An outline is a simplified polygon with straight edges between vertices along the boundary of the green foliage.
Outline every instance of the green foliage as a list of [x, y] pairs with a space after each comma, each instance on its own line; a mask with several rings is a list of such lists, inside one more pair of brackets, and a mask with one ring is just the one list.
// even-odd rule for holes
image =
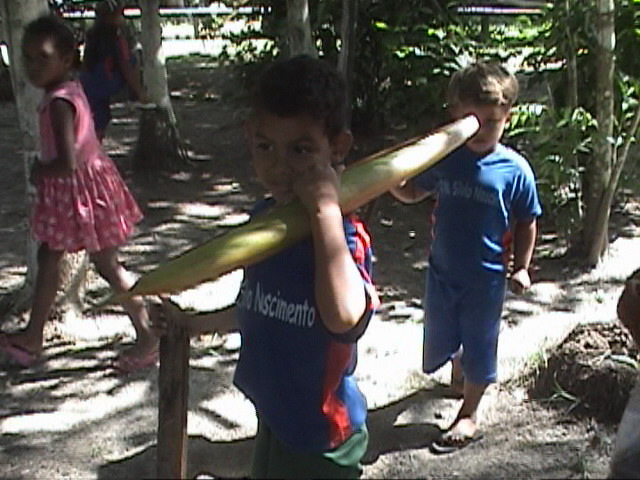
[[358, 51], [353, 82], [354, 96], [354, 124], [362, 128], [376, 130], [386, 126], [418, 123], [426, 117], [431, 118], [441, 116], [445, 87], [452, 72], [459, 68], [459, 50], [452, 38], [458, 35], [455, 29], [434, 28], [420, 23], [409, 27], [393, 26], [392, 20], [381, 15], [385, 12], [373, 10], [366, 11], [366, 22], [360, 30], [358, 42]]
[[[598, 134], [595, 118], [598, 96], [595, 95], [597, 66], [596, 47], [597, 28], [594, 1], [571, 0], [567, 11], [565, 2], [554, 2], [540, 19], [539, 35], [532, 42], [535, 46], [524, 60], [525, 67], [534, 72], [528, 75], [544, 87], [547, 93], [536, 100], [544, 104], [532, 114], [528, 105], [523, 105], [516, 114], [509, 133], [514, 141], [519, 144], [532, 163], [540, 183], [540, 190], [546, 213], [546, 220], [552, 219], [559, 233], [570, 239], [573, 233], [582, 228], [582, 211], [583, 185], [587, 185], [586, 166], [593, 156], [592, 145]], [[612, 143], [618, 150], [625, 142], [629, 134], [629, 126], [639, 99], [640, 59], [637, 54], [640, 49], [640, 3], [636, 0], [621, 0], [616, 2], [616, 46], [615, 125]], [[622, 171], [621, 186], [629, 183], [634, 165], [630, 164]], [[576, 63], [577, 84], [571, 85], [569, 68], [572, 57]], [[569, 102], [573, 90], [577, 93], [578, 107], [574, 109]]]
[[579, 228], [581, 199], [581, 177], [582, 169], [579, 159], [591, 153], [593, 136], [596, 128], [596, 122], [592, 115], [582, 108], [556, 110], [546, 105], [535, 103], [517, 105], [513, 111], [507, 135], [510, 142], [514, 143], [525, 155], [531, 163], [538, 179], [538, 187], [547, 225], [555, 227], [558, 232], [570, 236]]
[[[569, 237], [581, 228], [582, 202], [585, 167], [592, 156], [592, 144], [597, 133], [595, 83], [596, 61], [593, 47], [597, 32], [594, 0], [571, 0], [553, 3], [540, 15], [516, 16], [462, 16], [455, 14], [454, 1], [410, 0], [395, 2], [379, 0], [358, 0], [354, 74], [352, 84], [353, 127], [357, 132], [379, 132], [398, 127], [406, 136], [425, 131], [444, 120], [444, 93], [451, 74], [472, 59], [491, 59], [506, 63], [527, 79], [522, 85], [523, 103], [514, 110], [507, 141], [523, 151], [536, 171], [545, 212], [545, 222], [552, 222], [559, 233]], [[259, 8], [248, 18], [256, 26], [240, 33], [224, 35], [228, 43], [221, 60], [236, 64], [249, 85], [263, 63], [287, 52], [286, 2], [279, 0], [228, 0], [229, 6], [253, 6]], [[640, 0], [616, 0], [617, 67], [615, 145], [623, 145], [639, 98], [640, 56]], [[311, 27], [320, 56], [337, 65], [340, 48], [342, 0], [309, 0]], [[630, 179], [638, 177], [638, 167], [631, 164], [622, 172], [621, 185], [629, 185]], [[571, 84], [568, 66], [573, 58], [577, 68], [577, 84]], [[578, 108], [572, 106], [573, 91], [578, 93]], [[220, 25], [212, 23], [208, 30], [220, 29]]]
[[[443, 92], [450, 74], [460, 66], [458, 60], [466, 48], [464, 31], [448, 9], [439, 6], [438, 2], [411, 0], [393, 3], [376, 0], [360, 0], [357, 21], [356, 53], [353, 80], [353, 122], [356, 129], [377, 131], [383, 127], [423, 123], [425, 118], [431, 119], [442, 114]], [[251, 80], [255, 67], [286, 51], [286, 6], [284, 1], [268, 0], [258, 2], [266, 14], [262, 18], [262, 28], [259, 35], [272, 41], [268, 50], [253, 52], [247, 44], [247, 40], [255, 40], [256, 32], [244, 32], [238, 35], [225, 37], [230, 43], [225, 59], [242, 66], [246, 79]], [[310, 17], [312, 29], [321, 57], [337, 65], [340, 43], [340, 26], [343, 3], [339, 0], [310, 0]], [[254, 0], [246, 4], [259, 5]]]

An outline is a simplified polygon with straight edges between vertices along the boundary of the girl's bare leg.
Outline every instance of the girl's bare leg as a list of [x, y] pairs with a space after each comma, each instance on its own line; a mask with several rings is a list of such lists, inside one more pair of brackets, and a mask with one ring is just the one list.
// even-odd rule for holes
[[[148, 312], [141, 296], [136, 296], [122, 302], [122, 306], [129, 316], [136, 332], [136, 339], [134, 347], [126, 355], [132, 357], [143, 357], [151, 352], [156, 351], [158, 347], [158, 339], [150, 326]], [[91, 254], [91, 258], [99, 274], [105, 278], [115, 292], [119, 293], [127, 291], [133, 286], [134, 282], [130, 277], [128, 271], [119, 263], [117, 255], [117, 248], [110, 248]]]
[[19, 347], [28, 352], [37, 355], [42, 352], [44, 340], [43, 335], [44, 327], [53, 306], [60, 280], [60, 263], [65, 251], [51, 250], [45, 243], [39, 247], [37, 256], [38, 266], [32, 307], [28, 324], [24, 330], [7, 336], [8, 341], [13, 345]]

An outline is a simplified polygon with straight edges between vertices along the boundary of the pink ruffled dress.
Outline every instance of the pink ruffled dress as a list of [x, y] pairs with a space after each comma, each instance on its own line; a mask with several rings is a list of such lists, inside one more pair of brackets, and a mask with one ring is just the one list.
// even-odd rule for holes
[[102, 149], [96, 135], [89, 105], [80, 83], [76, 81], [67, 81], [52, 91], [46, 93], [39, 108], [39, 122], [41, 142], [41, 163], [47, 164], [57, 157], [50, 112], [52, 99], [61, 98], [70, 102], [75, 109], [75, 149], [78, 167], [70, 177], [42, 177], [38, 183], [36, 199], [31, 220], [32, 232], [37, 240], [47, 244], [51, 249], [75, 252], [83, 249], [94, 252], [122, 245], [132, 233], [136, 223], [143, 217], [140, 209], [123, 180], [113, 162]]

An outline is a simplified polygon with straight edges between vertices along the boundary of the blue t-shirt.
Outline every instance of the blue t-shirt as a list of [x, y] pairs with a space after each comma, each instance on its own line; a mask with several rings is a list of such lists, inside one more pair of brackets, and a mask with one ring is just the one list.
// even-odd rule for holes
[[104, 27], [90, 30], [86, 44], [84, 68], [80, 72], [79, 77], [89, 100], [96, 99], [109, 99], [127, 85], [125, 79], [120, 69], [119, 62], [132, 63], [132, 59], [126, 39], [123, 33], [117, 30]]
[[367, 412], [366, 400], [357, 386], [354, 375], [357, 357], [356, 341], [365, 329], [375, 307], [376, 299], [371, 283], [372, 254], [369, 235], [363, 223], [354, 216], [347, 216], [343, 220], [346, 242], [362, 274], [363, 287], [369, 294], [369, 311], [353, 331], [338, 336], [328, 331], [318, 313], [315, 302], [314, 283], [314, 256], [311, 236], [279, 253], [247, 268], [236, 304], [242, 344], [233, 383], [254, 403], [258, 412], [276, 436], [285, 443], [305, 451], [324, 452], [340, 445], [364, 424]]
[[529, 164], [522, 156], [502, 144], [498, 144], [495, 150], [483, 156], [474, 152], [463, 145], [433, 167], [412, 179], [422, 189], [437, 192], [437, 200], [434, 212], [434, 237], [431, 247], [430, 266], [437, 273], [457, 283], [477, 280], [484, 276], [505, 275], [506, 268], [503, 256], [510, 243], [512, 225], [515, 220], [524, 221], [537, 217], [542, 212], [537, 193], [534, 174]]

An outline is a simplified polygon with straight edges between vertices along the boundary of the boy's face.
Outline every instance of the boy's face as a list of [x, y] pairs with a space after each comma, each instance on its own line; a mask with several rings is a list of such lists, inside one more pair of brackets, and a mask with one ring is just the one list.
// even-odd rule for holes
[[510, 116], [510, 110], [509, 106], [491, 105], [460, 104], [453, 107], [452, 114], [455, 119], [461, 119], [468, 115], [472, 114], [476, 116], [480, 125], [478, 132], [466, 142], [467, 147], [473, 151], [479, 153], [484, 153], [492, 151], [500, 141]]
[[349, 150], [352, 138], [349, 132], [343, 132], [330, 139], [325, 130], [324, 125], [308, 115], [299, 115], [288, 117], [282, 117], [266, 112], [256, 112], [248, 122], [246, 130], [254, 168], [260, 182], [272, 195], [278, 203], [287, 203], [296, 196], [293, 189], [294, 182], [311, 165], [322, 167], [334, 166], [342, 162]]

